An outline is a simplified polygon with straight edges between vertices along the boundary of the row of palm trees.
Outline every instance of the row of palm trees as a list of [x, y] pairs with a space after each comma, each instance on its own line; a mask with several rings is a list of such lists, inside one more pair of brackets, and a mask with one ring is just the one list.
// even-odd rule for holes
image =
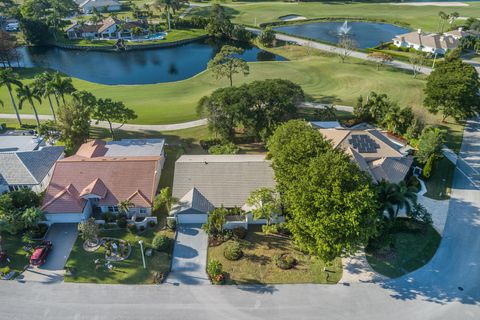
[[[18, 122], [22, 126], [22, 121], [19, 112], [27, 102], [31, 107], [34, 113], [38, 128], [40, 123], [36, 102], [41, 104], [43, 99], [47, 99], [55, 122], [56, 122], [56, 115], [52, 100], [52, 96], [56, 103], [57, 109], [60, 105], [60, 99], [63, 105], [66, 103], [65, 96], [71, 94], [76, 91], [72, 83], [71, 78], [63, 78], [58, 72], [54, 73], [45, 72], [36, 76], [32, 84], [23, 84], [19, 79], [19, 75], [10, 68], [0, 69], [0, 87], [6, 87], [9, 93], [11, 103], [15, 111]], [[15, 87], [16, 97], [18, 100], [18, 107], [14, 95], [14, 89]], [[0, 105], [4, 105], [3, 101], [0, 101]]]

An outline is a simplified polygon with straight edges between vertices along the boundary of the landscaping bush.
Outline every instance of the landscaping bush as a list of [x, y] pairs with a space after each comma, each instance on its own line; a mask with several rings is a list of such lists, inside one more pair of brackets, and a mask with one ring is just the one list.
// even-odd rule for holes
[[435, 155], [433, 153], [428, 159], [423, 169], [422, 174], [426, 179], [429, 179], [431, 175], [432, 172], [435, 159]]
[[48, 225], [42, 223], [40, 224], [30, 230], [30, 237], [33, 239], [40, 239], [44, 237], [48, 229]]
[[238, 260], [243, 256], [243, 252], [241, 248], [240, 243], [236, 241], [235, 241], [228, 243], [225, 248], [224, 253], [224, 257], [230, 261], [234, 261]]
[[231, 142], [227, 142], [229, 143], [214, 145], [208, 148], [208, 153], [213, 154], [219, 155], [226, 154], [238, 154], [240, 150], [240, 148], [233, 143]]
[[156, 226], [156, 222], [152, 220], [151, 219], [148, 223], [148, 225], [150, 228], [154, 228]]
[[119, 217], [117, 220], [117, 226], [120, 228], [126, 228], [127, 226], [127, 221], [126, 217]]
[[106, 213], [102, 213], [101, 218], [107, 223], [115, 222], [116, 218], [115, 214], [111, 212], [104, 212]]
[[128, 230], [133, 233], [136, 231], [136, 227], [134, 223], [128, 223], [127, 226]]
[[246, 237], [247, 233], [247, 229], [246, 229], [242, 227], [235, 227], [233, 230], [233, 234], [236, 239], [244, 239]]
[[152, 247], [156, 250], [160, 251], [167, 252], [169, 248], [169, 242], [170, 242], [169, 238], [163, 235], [159, 234], [156, 234], [152, 242]]
[[414, 188], [416, 191], [416, 192], [420, 191], [421, 187], [419, 180], [414, 176], [413, 175], [409, 177], [407, 181], [407, 186]]
[[174, 219], [167, 219], [167, 225], [168, 229], [169, 229], [173, 231], [176, 229], [176, 220]]
[[145, 231], [145, 227], [143, 226], [141, 226], [138, 228], [138, 232], [141, 233]]
[[296, 260], [292, 255], [288, 254], [278, 254], [274, 256], [274, 259], [273, 259], [277, 267], [278, 267], [283, 270], [287, 270], [292, 269], [295, 265], [297, 261]]
[[278, 233], [278, 225], [274, 224], [270, 225], [262, 225], [262, 231], [266, 234], [273, 234]]
[[207, 273], [209, 276], [213, 284], [222, 284], [224, 280], [223, 267], [221, 263], [217, 260], [212, 260], [208, 262], [207, 267]]

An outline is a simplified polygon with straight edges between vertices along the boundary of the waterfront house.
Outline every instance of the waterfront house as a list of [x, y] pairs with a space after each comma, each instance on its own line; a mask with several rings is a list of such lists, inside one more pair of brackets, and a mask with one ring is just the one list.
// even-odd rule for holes
[[445, 53], [458, 47], [459, 43], [458, 35], [454, 35], [446, 33], [441, 35], [434, 33], [429, 33], [422, 31], [422, 28], [417, 31], [399, 35], [392, 39], [395, 46], [405, 48], [412, 48], [416, 50], [428, 53], [435, 54], [439, 54], [444, 55]]

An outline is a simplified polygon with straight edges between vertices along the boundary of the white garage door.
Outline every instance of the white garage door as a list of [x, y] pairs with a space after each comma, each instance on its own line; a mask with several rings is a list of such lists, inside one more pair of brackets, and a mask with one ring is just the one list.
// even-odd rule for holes
[[178, 223], [181, 224], [201, 224], [206, 223], [208, 219], [207, 214], [179, 214], [177, 215]]
[[48, 221], [52, 224], [57, 223], [78, 223], [83, 220], [84, 220], [84, 218], [83, 214], [46, 214], [46, 217]]

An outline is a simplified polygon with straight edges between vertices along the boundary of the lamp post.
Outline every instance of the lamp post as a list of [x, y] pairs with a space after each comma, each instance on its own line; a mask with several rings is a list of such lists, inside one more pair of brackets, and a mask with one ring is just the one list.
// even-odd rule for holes
[[143, 246], [143, 241], [141, 240], [137, 243], [139, 243], [141, 248], [141, 252], [143, 264], [144, 269], [146, 269], [146, 265], [145, 260]]

